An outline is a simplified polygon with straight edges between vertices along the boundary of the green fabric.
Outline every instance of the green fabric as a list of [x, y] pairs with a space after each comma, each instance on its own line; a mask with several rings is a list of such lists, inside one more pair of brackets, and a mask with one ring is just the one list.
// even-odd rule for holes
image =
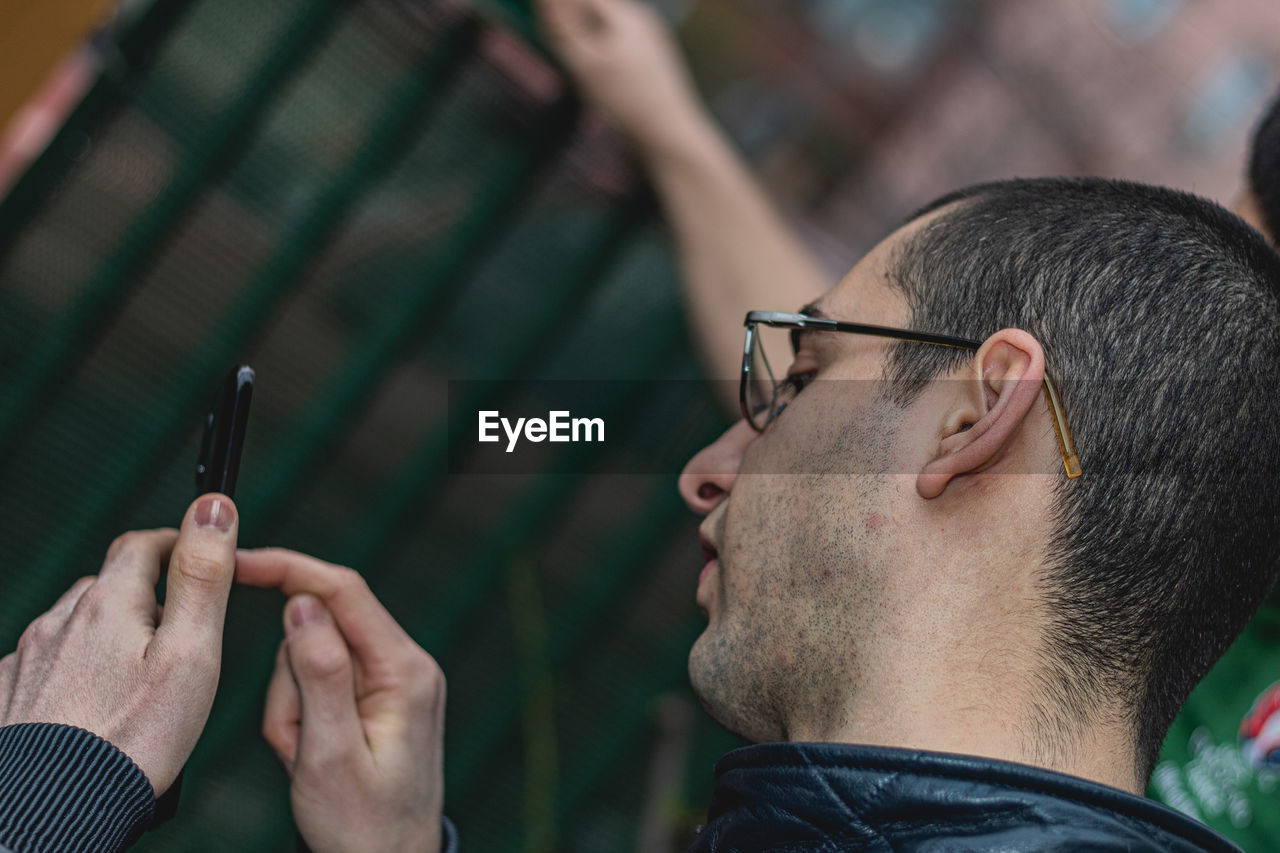
[[[1167, 735], [1148, 793], [1151, 797], [1200, 819], [1252, 853], [1280, 850], [1280, 764], [1258, 766], [1251, 758], [1240, 732], [1241, 724], [1263, 693], [1280, 686], [1280, 608], [1268, 601], [1243, 634], [1193, 692]], [[1280, 711], [1275, 712], [1272, 726], [1280, 726]]]

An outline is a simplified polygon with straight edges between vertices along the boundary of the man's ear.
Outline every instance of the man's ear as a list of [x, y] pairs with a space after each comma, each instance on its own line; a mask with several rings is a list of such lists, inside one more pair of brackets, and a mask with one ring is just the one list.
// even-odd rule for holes
[[1020, 329], [1003, 329], [987, 338], [976, 353], [973, 363], [975, 367], [973, 395], [966, 394], [974, 419], [966, 430], [963, 423], [968, 420], [963, 414], [948, 419], [945, 434], [939, 443], [936, 454], [917, 475], [917, 492], [922, 498], [931, 499], [941, 494], [952, 478], [988, 468], [1004, 458], [1012, 441], [1016, 437], [1038, 400], [1044, 378], [1044, 353], [1036, 338]]

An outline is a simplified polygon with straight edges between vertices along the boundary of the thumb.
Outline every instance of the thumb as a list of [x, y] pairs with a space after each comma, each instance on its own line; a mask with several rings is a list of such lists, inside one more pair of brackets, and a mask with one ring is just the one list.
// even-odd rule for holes
[[238, 527], [238, 516], [233, 502], [226, 495], [211, 493], [201, 497], [189, 508], [170, 557], [164, 617], [157, 628], [157, 640], [168, 642], [175, 641], [205, 649], [219, 649], [229, 593], [235, 569], [235, 552]]
[[288, 659], [300, 693], [301, 709], [296, 762], [295, 767], [301, 769], [307, 766], [332, 766], [354, 759], [365, 744], [365, 740], [356, 705], [353, 663], [349, 649], [330, 612], [316, 596], [300, 593], [290, 599], [285, 610]]

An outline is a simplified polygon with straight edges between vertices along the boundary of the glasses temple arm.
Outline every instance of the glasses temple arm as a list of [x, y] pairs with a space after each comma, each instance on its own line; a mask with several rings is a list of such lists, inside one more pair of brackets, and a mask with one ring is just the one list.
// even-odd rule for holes
[[1081, 476], [1082, 472], [1081, 466], [1075, 450], [1071, 433], [1066, 421], [1065, 414], [1054, 384], [1046, 374], [1043, 384], [1053, 420], [1055, 432], [1068, 479], [1073, 479]]

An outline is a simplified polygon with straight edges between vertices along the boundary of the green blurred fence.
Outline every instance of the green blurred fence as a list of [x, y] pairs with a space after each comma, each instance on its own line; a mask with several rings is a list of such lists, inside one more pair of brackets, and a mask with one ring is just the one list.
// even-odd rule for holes
[[[109, 540], [124, 529], [174, 524], [189, 501], [200, 413], [226, 367], [245, 358], [260, 374], [239, 490], [244, 545], [281, 544], [360, 568], [388, 607], [450, 674], [446, 804], [470, 850], [632, 850], [652, 794], [646, 767], [663, 740], [653, 717], [657, 696], [686, 693], [683, 661], [701, 623], [692, 603], [698, 561], [692, 519], [675, 498], [674, 477], [589, 473], [510, 477], [448, 475], [448, 379], [468, 378], [467, 402], [498, 409], [523, 378], [696, 379], [670, 257], [647, 190], [611, 146], [577, 134], [578, 104], [537, 46], [526, 7], [496, 2], [473, 11], [431, 0], [220, 0], [152, 0], [121, 18], [102, 75], [47, 150], [0, 204], [0, 536], [6, 561], [0, 580], [0, 640], [6, 646], [78, 576], [96, 571]], [[292, 850], [286, 779], [258, 732], [264, 689], [281, 633], [279, 595], [236, 589], [229, 610], [222, 685], [207, 730], [189, 765], [180, 818], [144, 839], [140, 850]], [[661, 434], [672, 457], [692, 452], [723, 425], [711, 406], [638, 398], [619, 382], [619, 396], [599, 403], [631, 438]], [[699, 716], [688, 749], [689, 779], [656, 808], [677, 836], [704, 797], [710, 764], [731, 741]]]

